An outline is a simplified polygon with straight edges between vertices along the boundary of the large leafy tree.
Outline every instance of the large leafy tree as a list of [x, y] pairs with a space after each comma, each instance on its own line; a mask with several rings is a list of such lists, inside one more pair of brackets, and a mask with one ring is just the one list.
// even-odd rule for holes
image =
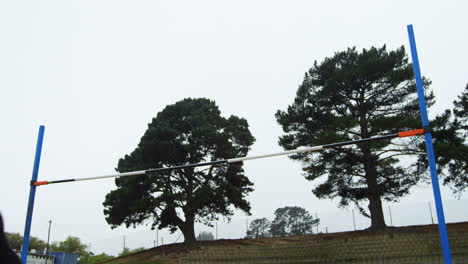
[[[324, 59], [321, 63], [317, 63], [306, 73], [303, 82], [298, 88], [295, 100], [286, 111], [277, 111], [276, 118], [286, 134], [279, 138], [279, 144], [288, 150], [302, 146], [313, 146], [343, 141], [363, 139], [409, 129], [421, 128], [421, 124], [413, 71], [403, 47], [389, 52], [384, 45], [380, 48], [373, 47], [359, 52], [354, 48], [349, 48], [345, 51], [335, 53], [333, 57]], [[386, 227], [381, 203], [382, 199], [394, 201], [407, 194], [410, 188], [421, 179], [419, 170], [413, 170], [411, 160], [401, 164], [399, 158], [417, 153], [415, 146], [408, 141], [420, 139], [374, 141], [353, 146], [325, 150], [318, 153], [303, 153], [291, 156], [292, 159], [301, 161], [305, 165], [304, 172], [306, 179], [312, 180], [322, 179], [312, 191], [318, 198], [340, 198], [340, 206], [347, 206], [351, 203], [355, 203], [363, 214], [371, 218], [371, 229], [381, 229]], [[433, 94], [426, 92], [428, 106], [433, 105]], [[361, 204], [368, 200], [368, 212]], [[425, 88], [430, 84], [425, 80]]]
[[266, 218], [260, 218], [252, 221], [249, 226], [246, 234], [246, 238], [260, 238], [271, 237], [270, 230], [271, 222]]
[[52, 251], [67, 252], [76, 253], [78, 256], [78, 264], [83, 264], [88, 263], [89, 255], [88, 249], [86, 245], [82, 242], [80, 238], [72, 236], [68, 236], [64, 241], [56, 242], [52, 243], [49, 250]]
[[[172, 232], [179, 228], [184, 236], [185, 242], [189, 244], [195, 242], [194, 222], [199, 222], [209, 225], [221, 215], [229, 218], [233, 213], [233, 206], [249, 213], [251, 207], [245, 197], [252, 189], [252, 184], [244, 174], [242, 163], [225, 166], [212, 166], [205, 169], [187, 168], [168, 171], [152, 175], [118, 178], [115, 181], [117, 188], [106, 195], [104, 205], [107, 222], [114, 228], [124, 223], [127, 227], [143, 223], [147, 220], [152, 222], [152, 227], [169, 228]], [[212, 161], [246, 155], [255, 139], [251, 134], [246, 120], [235, 116], [227, 118], [222, 117], [214, 101], [206, 99], [192, 99], [188, 98], [168, 106], [153, 118], [136, 149], [130, 154], [119, 160], [117, 171], [124, 172], [152, 168], [158, 168]]]
[[319, 219], [315, 219], [311, 216], [307, 210], [301, 207], [293, 206], [287, 206], [274, 210], [275, 218], [272, 222], [270, 228], [270, 232], [273, 237], [282, 237], [289, 236], [310, 234], [312, 231], [312, 227], [319, 223]]

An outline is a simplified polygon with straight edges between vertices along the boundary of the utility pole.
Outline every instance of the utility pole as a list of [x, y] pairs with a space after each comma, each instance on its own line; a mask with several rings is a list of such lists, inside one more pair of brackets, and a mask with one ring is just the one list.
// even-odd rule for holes
[[123, 241], [123, 251], [124, 253], [126, 248], [125, 241], [126, 243], [125, 239], [125, 236], [124, 234]]
[[388, 209], [389, 207], [389, 214], [390, 218], [391, 226], [393, 226], [392, 218], [391, 209], [389, 205]]
[[[319, 231], [319, 221], [316, 226], [316, 234], [320, 233], [319, 232], [318, 229]], [[318, 219], [318, 214], [316, 211], [316, 219]]]
[[[53, 221], [49, 220], [48, 236], [46, 247], [46, 251], [45, 254], [47, 257], [49, 250], [48, 248], [49, 246], [50, 235], [51, 223]], [[46, 261], [45, 263], [47, 264], [48, 259], [46, 256]]]
[[432, 223], [433, 224], [434, 224], [434, 220], [433, 219], [431, 206], [430, 201], [428, 203], [429, 207], [430, 215]]
[[248, 218], [246, 218], [246, 235], [248, 231]]
[[354, 213], [354, 209], [352, 209], [352, 213], [353, 219], [354, 230], [356, 231], [355, 217]]

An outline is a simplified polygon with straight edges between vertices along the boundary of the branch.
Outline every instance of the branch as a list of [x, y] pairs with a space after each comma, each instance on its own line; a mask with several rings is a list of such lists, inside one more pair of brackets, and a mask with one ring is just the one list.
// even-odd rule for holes
[[407, 150], [403, 149], [387, 149], [375, 155], [380, 156], [387, 153], [394, 152], [404, 152], [405, 150], [406, 155], [412, 155], [419, 154], [417, 153], [421, 151], [406, 149]]
[[378, 162], [380, 162], [393, 157], [400, 156], [409, 156], [419, 154], [423, 154], [423, 152], [416, 153], [416, 152], [414, 153], [401, 153], [388, 156], [377, 161]]

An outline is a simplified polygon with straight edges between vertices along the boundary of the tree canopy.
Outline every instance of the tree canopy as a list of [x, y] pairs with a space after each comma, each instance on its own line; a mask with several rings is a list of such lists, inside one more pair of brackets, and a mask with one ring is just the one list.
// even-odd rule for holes
[[[11, 233], [5, 232], [5, 235], [9, 245], [12, 249], [19, 250], [20, 250], [22, 246], [23, 236], [19, 233]], [[43, 252], [46, 247], [46, 242], [36, 237], [32, 236], [30, 236], [29, 247], [31, 250], [34, 249], [38, 252]]]
[[[443, 183], [450, 186], [455, 194], [459, 194], [468, 187], [468, 145], [467, 141], [468, 133], [468, 84], [460, 96], [454, 102], [453, 110], [447, 110], [443, 113], [437, 116], [431, 123], [433, 130], [434, 147], [437, 165], [439, 174], [443, 177]], [[418, 168], [422, 174], [428, 170], [428, 162], [425, 154], [418, 157], [419, 164]], [[424, 149], [425, 145], [422, 143], [419, 148]]]
[[53, 242], [50, 246], [50, 247], [49, 251], [68, 252], [72, 253], [76, 253], [78, 256], [78, 264], [83, 264], [88, 263], [89, 254], [87, 245], [84, 244], [79, 237], [69, 236], [63, 241], [57, 242]]
[[57, 251], [70, 252], [75, 253], [82, 254], [86, 253], [87, 245], [83, 244], [80, 238], [72, 236], [69, 236], [63, 241], [53, 243], [51, 247], [51, 251]]
[[215, 239], [214, 235], [211, 232], [203, 231], [201, 232], [200, 232], [196, 238], [197, 241], [211, 241]]
[[[384, 46], [380, 48], [373, 47], [358, 52], [355, 47], [335, 53], [333, 57], [324, 59], [321, 63], [315, 62], [313, 67], [307, 72], [293, 102], [286, 111], [277, 111], [276, 118], [285, 133], [279, 140], [279, 144], [286, 149], [292, 149], [302, 146], [313, 146], [372, 137], [400, 131], [421, 128], [418, 102], [412, 66], [408, 61], [404, 46], [391, 52]], [[371, 218], [371, 228], [380, 229], [386, 227], [381, 203], [382, 199], [395, 201], [409, 193], [409, 189], [421, 179], [421, 171], [415, 170], [412, 162], [401, 163], [399, 158], [419, 153], [412, 141], [418, 139], [399, 139], [364, 143], [348, 147], [335, 148], [313, 153], [302, 153], [290, 156], [292, 159], [300, 161], [304, 164], [304, 176], [311, 181], [324, 177], [324, 181], [319, 182], [312, 192], [319, 198], [340, 198], [340, 206], [346, 206], [350, 203], [357, 205], [361, 213]], [[427, 103], [429, 107], [434, 103], [433, 94], [426, 89]], [[361, 204], [367, 200], [369, 212]], [[425, 88], [431, 83], [424, 78]]]
[[258, 238], [271, 237], [270, 229], [271, 223], [267, 218], [260, 218], [254, 220], [250, 223], [246, 234], [246, 238]]
[[[168, 228], [173, 232], [178, 228], [182, 231], [186, 243], [195, 243], [194, 221], [209, 225], [221, 215], [229, 218], [233, 213], [233, 206], [249, 213], [250, 209], [249, 203], [244, 197], [253, 190], [251, 181], [244, 175], [243, 163], [225, 166], [212, 166], [205, 169], [186, 168], [168, 171], [152, 175], [118, 178], [114, 181], [118, 188], [107, 194], [104, 202], [106, 221], [114, 228], [125, 223], [127, 227], [150, 221], [153, 227]], [[214, 101], [203, 98], [196, 99], [188, 98], [166, 107], [153, 118], [136, 149], [118, 161], [117, 171], [124, 172], [153, 168], [158, 168], [212, 161], [246, 155], [255, 139], [251, 134], [246, 120], [232, 115], [228, 118], [222, 117]]]
[[273, 237], [282, 237], [299, 235], [303, 235], [312, 233], [312, 227], [319, 223], [319, 219], [315, 219], [311, 216], [307, 210], [301, 207], [293, 206], [288, 206], [276, 209], [274, 213], [275, 217], [271, 224], [270, 228], [270, 232]]
[[[87, 250], [87, 246], [82, 242], [80, 238], [72, 236], [68, 236], [64, 241], [52, 242], [49, 246], [49, 252], [53, 251], [64, 252], [76, 253], [78, 256], [78, 263], [81, 264], [87, 263], [88, 257], [90, 253]], [[11, 248], [18, 250], [20, 250], [22, 245], [23, 236], [18, 233], [5, 233], [8, 242]], [[30, 237], [29, 247], [31, 250], [34, 249], [38, 252], [44, 252], [46, 248], [47, 244], [44, 240], [33, 236]]]
[[[5, 236], [8, 243], [11, 248], [15, 250], [20, 250], [22, 245], [22, 242], [23, 238], [21, 234], [17, 233], [11, 233], [5, 232]], [[30, 244], [30, 248], [32, 248], [36, 249], [34, 246], [33, 248]]]

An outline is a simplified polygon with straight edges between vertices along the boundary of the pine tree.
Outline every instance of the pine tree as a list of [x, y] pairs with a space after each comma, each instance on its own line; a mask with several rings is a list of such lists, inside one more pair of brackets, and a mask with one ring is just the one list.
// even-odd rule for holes
[[[316, 62], [306, 74], [302, 83], [298, 88], [295, 100], [286, 111], [277, 111], [276, 118], [286, 134], [280, 137], [279, 144], [286, 149], [292, 149], [302, 146], [314, 146], [336, 142], [362, 139], [405, 130], [422, 128], [412, 66], [409, 62], [403, 46], [395, 51], [388, 51], [384, 45], [381, 49], [374, 47], [359, 52], [354, 48], [350, 48], [345, 51], [335, 53], [333, 57], [324, 59], [320, 64]], [[419, 171], [411, 169], [413, 164], [400, 162], [400, 158], [419, 153], [417, 149], [408, 140], [394, 139], [396, 140], [375, 141], [337, 149], [328, 149], [322, 152], [294, 154], [290, 158], [303, 162], [305, 178], [311, 181], [323, 179], [312, 191], [319, 198], [340, 198], [340, 206], [347, 206], [351, 203], [357, 205], [363, 215], [371, 217], [371, 229], [382, 229], [386, 227], [382, 207], [382, 200], [395, 201], [407, 194], [410, 188], [421, 179]], [[427, 101], [429, 106], [433, 104], [433, 95], [427, 91]], [[364, 201], [368, 202], [368, 211], [362, 205]], [[430, 81], [424, 80], [426, 88]]]

